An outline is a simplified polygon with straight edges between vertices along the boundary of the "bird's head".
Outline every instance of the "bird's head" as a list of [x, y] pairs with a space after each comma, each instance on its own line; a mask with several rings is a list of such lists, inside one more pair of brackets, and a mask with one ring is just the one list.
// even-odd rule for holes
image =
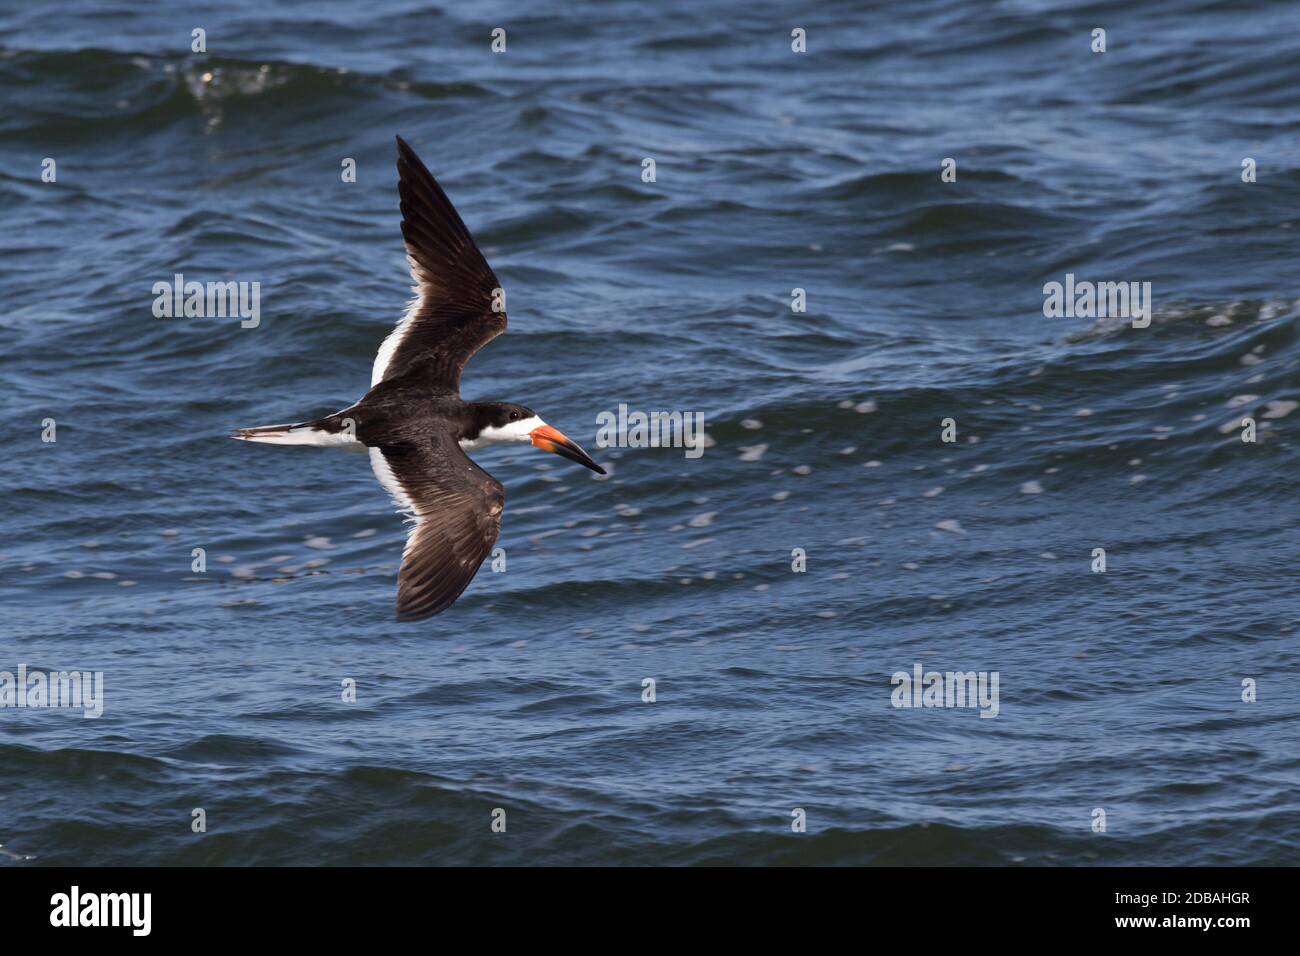
[[581, 447], [555, 428], [547, 424], [531, 409], [521, 405], [506, 403], [489, 403], [481, 407], [483, 420], [476, 440], [483, 444], [493, 444], [503, 442], [530, 442], [533, 446], [559, 455], [582, 465], [602, 475], [607, 473]]

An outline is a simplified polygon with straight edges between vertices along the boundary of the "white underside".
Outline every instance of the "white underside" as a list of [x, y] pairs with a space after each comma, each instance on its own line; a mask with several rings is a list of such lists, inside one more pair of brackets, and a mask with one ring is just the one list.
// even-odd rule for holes
[[[285, 425], [276, 427], [280, 430], [251, 435], [235, 435], [241, 440], [273, 444], [327, 447], [342, 447], [358, 450], [364, 450], [366, 446], [342, 432], [329, 432], [322, 429]], [[475, 440], [459, 441], [459, 447], [465, 451], [478, 450], [495, 445], [530, 441], [531, 431], [545, 424], [538, 415], [499, 427], [489, 427], [484, 429]]]
[[[366, 448], [364, 444], [342, 432], [330, 432], [316, 428], [285, 426], [265, 426], [279, 429], [258, 434], [232, 436], [242, 440], [261, 443], [326, 447], [343, 447], [359, 450]], [[485, 428], [474, 440], [458, 442], [463, 451], [477, 450], [494, 445], [530, 441], [532, 431], [545, 424], [538, 415], [502, 426]]]

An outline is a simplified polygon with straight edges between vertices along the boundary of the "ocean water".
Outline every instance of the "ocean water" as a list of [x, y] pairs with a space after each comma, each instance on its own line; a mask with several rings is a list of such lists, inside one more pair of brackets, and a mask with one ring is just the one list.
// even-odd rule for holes
[[[0, 670], [102, 671], [103, 711], [0, 708], [0, 864], [1294, 864], [1300, 861], [1300, 715], [1296, 585], [1300, 274], [1300, 10], [1294, 3], [667, 3], [223, 3], [219, 7], [107, 2], [6, 6], [0, 16], [0, 378], [8, 407], [0, 437]], [[486, 566], [452, 610], [414, 625], [392, 619], [403, 527], [363, 457], [335, 450], [246, 445], [227, 438], [231, 428], [298, 420], [342, 408], [365, 393], [374, 353], [408, 298], [396, 196], [394, 134], [407, 138], [439, 178], [506, 287], [511, 329], [469, 363], [463, 394], [529, 404], [612, 469], [608, 479], [525, 446], [476, 456], [507, 488], [501, 574]], [[598, 416], [619, 408], [703, 414], [709, 445], [694, 459], [681, 448], [595, 448]], [[153, 283], [188, 280], [260, 282], [260, 319], [153, 316]], [[1044, 283], [1150, 282], [1151, 320], [1044, 316]], [[894, 707], [894, 673], [996, 672], [997, 708]]]

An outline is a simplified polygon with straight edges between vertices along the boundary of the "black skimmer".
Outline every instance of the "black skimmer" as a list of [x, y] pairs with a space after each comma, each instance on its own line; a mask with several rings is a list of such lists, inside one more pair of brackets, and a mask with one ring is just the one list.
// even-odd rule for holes
[[606, 474], [583, 449], [522, 404], [463, 401], [459, 392], [462, 367], [480, 348], [505, 331], [507, 323], [500, 283], [441, 187], [406, 142], [397, 137], [401, 226], [415, 296], [393, 331], [384, 339], [373, 365], [371, 388], [358, 403], [331, 415], [302, 423], [241, 429], [234, 437], [262, 443], [367, 447], [375, 475], [413, 526], [409, 531], [398, 578], [397, 619], [419, 620], [443, 611], [457, 600], [490, 552], [499, 532], [504, 500], [503, 486], [464, 453], [501, 442], [526, 442]]

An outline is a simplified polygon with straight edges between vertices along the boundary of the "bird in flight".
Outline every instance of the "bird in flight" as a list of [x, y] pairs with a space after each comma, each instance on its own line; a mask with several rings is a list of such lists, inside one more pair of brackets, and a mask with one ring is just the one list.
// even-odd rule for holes
[[399, 136], [397, 140], [401, 227], [415, 297], [376, 355], [369, 392], [351, 407], [309, 422], [241, 429], [232, 437], [255, 442], [367, 448], [376, 477], [411, 523], [398, 576], [397, 619], [414, 621], [439, 613], [454, 603], [468, 585], [497, 539], [504, 502], [503, 486], [467, 456], [465, 452], [504, 442], [524, 442], [579, 463], [602, 475], [606, 473], [583, 449], [522, 404], [470, 401], [460, 398], [460, 378], [464, 365], [479, 349], [505, 331], [507, 323], [500, 284], [449, 199], [411, 147]]

